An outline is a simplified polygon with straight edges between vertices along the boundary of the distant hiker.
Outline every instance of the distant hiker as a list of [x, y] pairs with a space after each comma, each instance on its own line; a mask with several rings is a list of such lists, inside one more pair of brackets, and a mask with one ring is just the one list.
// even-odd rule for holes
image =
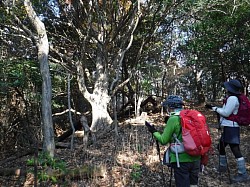
[[[178, 96], [169, 96], [163, 104], [163, 106], [165, 105], [170, 116], [168, 120], [166, 120], [166, 125], [162, 134], [155, 129], [153, 125], [151, 125], [147, 122], [145, 122], [148, 129], [153, 135], [155, 139], [159, 141], [163, 145], [170, 143], [175, 142], [176, 135], [181, 142], [182, 140], [181, 126], [179, 114], [182, 109], [184, 104], [182, 98]], [[198, 177], [200, 169], [200, 162], [201, 156], [191, 156], [185, 152], [179, 153], [177, 158], [175, 153], [171, 152], [170, 157], [171, 166], [174, 170], [174, 175], [176, 187], [194, 187], [198, 186]], [[180, 162], [177, 164], [177, 160]], [[179, 163], [179, 168], [178, 166]]]
[[246, 170], [246, 165], [245, 160], [240, 150], [240, 125], [234, 119], [234, 121], [229, 118], [233, 115], [236, 116], [238, 112], [240, 103], [238, 98], [239, 98], [241, 94], [240, 90], [242, 89], [242, 85], [239, 80], [235, 79], [223, 83], [225, 88], [226, 88], [228, 96], [227, 96], [222, 108], [214, 106], [207, 104], [206, 107], [216, 112], [220, 115], [220, 125], [222, 128], [222, 132], [219, 144], [218, 143], [219, 155], [219, 169], [218, 167], [219, 172], [226, 172], [228, 168], [226, 155], [225, 148], [228, 144], [229, 145], [234, 156], [236, 160], [238, 168], [238, 172], [237, 175], [233, 176], [231, 180], [233, 183], [246, 181], [250, 179], [250, 178]]

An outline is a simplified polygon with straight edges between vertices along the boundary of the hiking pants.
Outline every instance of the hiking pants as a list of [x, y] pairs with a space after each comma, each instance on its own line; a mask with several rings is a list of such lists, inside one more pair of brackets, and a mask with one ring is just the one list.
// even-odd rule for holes
[[226, 154], [225, 149], [227, 145], [229, 145], [231, 150], [235, 157], [236, 158], [241, 158], [242, 156], [239, 145], [240, 143], [240, 128], [238, 127], [224, 127], [223, 132], [221, 136], [220, 141], [218, 146], [220, 155], [224, 155]]
[[174, 175], [176, 187], [188, 187], [191, 185], [198, 185], [198, 177], [200, 169], [200, 160], [196, 160], [198, 161], [190, 162], [180, 162], [180, 166], [178, 169], [177, 164], [178, 163], [172, 163], [172, 166], [174, 170]]

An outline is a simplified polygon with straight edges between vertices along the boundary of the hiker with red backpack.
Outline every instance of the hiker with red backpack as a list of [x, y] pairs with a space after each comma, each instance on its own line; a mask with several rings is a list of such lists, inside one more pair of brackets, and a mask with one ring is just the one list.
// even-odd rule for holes
[[219, 144], [218, 143], [219, 155], [219, 165], [218, 172], [225, 172], [229, 170], [227, 162], [226, 153], [225, 149], [228, 144], [235, 158], [237, 163], [238, 171], [237, 175], [236, 175], [231, 178], [231, 182], [235, 183], [238, 182], [242, 182], [250, 180], [250, 178], [247, 172], [245, 160], [240, 150], [240, 125], [249, 125], [249, 117], [250, 103], [246, 96], [241, 93], [242, 85], [240, 81], [236, 79], [233, 79], [227, 82], [224, 82], [224, 86], [226, 89], [228, 95], [225, 100], [222, 108], [210, 105], [211, 104], [206, 104], [206, 107], [216, 112], [220, 115], [220, 125], [223, 131], [222, 132]]
[[[183, 131], [182, 120], [180, 116], [180, 113], [184, 112], [183, 115], [188, 114], [188, 110], [184, 110], [183, 107], [184, 103], [181, 97], [174, 95], [168, 97], [166, 101], [162, 105], [166, 107], [168, 113], [170, 116], [167, 121], [162, 134], [155, 129], [155, 127], [146, 121], [145, 124], [150, 132], [153, 134], [154, 138], [158, 141], [163, 145], [171, 144], [176, 146], [174, 151], [170, 151], [170, 158], [171, 166], [174, 170], [174, 175], [176, 187], [194, 187], [198, 186], [198, 181], [200, 169], [201, 155], [197, 154], [193, 155], [188, 154], [183, 147], [178, 149], [179, 151], [177, 152], [177, 145], [176, 141], [178, 138], [178, 146], [183, 140]], [[211, 144], [211, 138], [210, 140], [210, 146]]]

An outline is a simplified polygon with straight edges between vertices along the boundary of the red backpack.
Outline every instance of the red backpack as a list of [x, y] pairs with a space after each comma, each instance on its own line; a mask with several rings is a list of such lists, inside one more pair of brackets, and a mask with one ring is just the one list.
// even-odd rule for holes
[[185, 152], [190, 155], [196, 156], [200, 155], [204, 155], [209, 151], [211, 150], [211, 144], [212, 142], [208, 126], [206, 122], [206, 120], [205, 116], [198, 111], [196, 110], [182, 110], [180, 113], [180, 117], [182, 129], [182, 136]]
[[[228, 117], [226, 119], [237, 122], [240, 126], [248, 126], [250, 123], [250, 102], [248, 98], [244, 94], [240, 94], [242, 95], [237, 96], [240, 105], [239, 106], [238, 113], [236, 115], [232, 114]], [[224, 103], [226, 103], [227, 99], [226, 99]]]

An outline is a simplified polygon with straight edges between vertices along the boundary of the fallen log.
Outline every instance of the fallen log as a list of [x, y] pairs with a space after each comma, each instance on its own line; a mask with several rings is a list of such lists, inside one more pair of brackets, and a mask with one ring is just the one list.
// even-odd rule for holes
[[[73, 130], [71, 127], [70, 129], [69, 129], [61, 135], [62, 136], [57, 137], [57, 141], [60, 142], [64, 140], [70, 136], [71, 134], [72, 136]], [[79, 130], [82, 129], [83, 126], [82, 125], [80, 121], [76, 121], [78, 122], [74, 123], [74, 126], [75, 130]]]
[[17, 177], [22, 176], [26, 176], [27, 172], [27, 170], [22, 168], [2, 168], [4, 169], [0, 169], [0, 176], [19, 176]]
[[[87, 118], [83, 115], [82, 115], [79, 121], [78, 121], [73, 124], [74, 126], [75, 131], [78, 131], [76, 136], [79, 135], [79, 137], [84, 137], [86, 135], [88, 137], [90, 131], [90, 127], [89, 129]], [[73, 129], [71, 128], [67, 130], [67, 131], [57, 138], [57, 142], [61, 142], [67, 138], [72, 135], [73, 131]], [[80, 130], [83, 129], [83, 131], [79, 132], [79, 130]], [[75, 133], [76, 135], [76, 132]]]
[[10, 157], [9, 157], [5, 159], [0, 161], [0, 166], [6, 163], [11, 161], [16, 160], [24, 156], [34, 154], [35, 153], [35, 149], [30, 149], [28, 150], [27, 150], [21, 153], [18, 153], [17, 155]]

